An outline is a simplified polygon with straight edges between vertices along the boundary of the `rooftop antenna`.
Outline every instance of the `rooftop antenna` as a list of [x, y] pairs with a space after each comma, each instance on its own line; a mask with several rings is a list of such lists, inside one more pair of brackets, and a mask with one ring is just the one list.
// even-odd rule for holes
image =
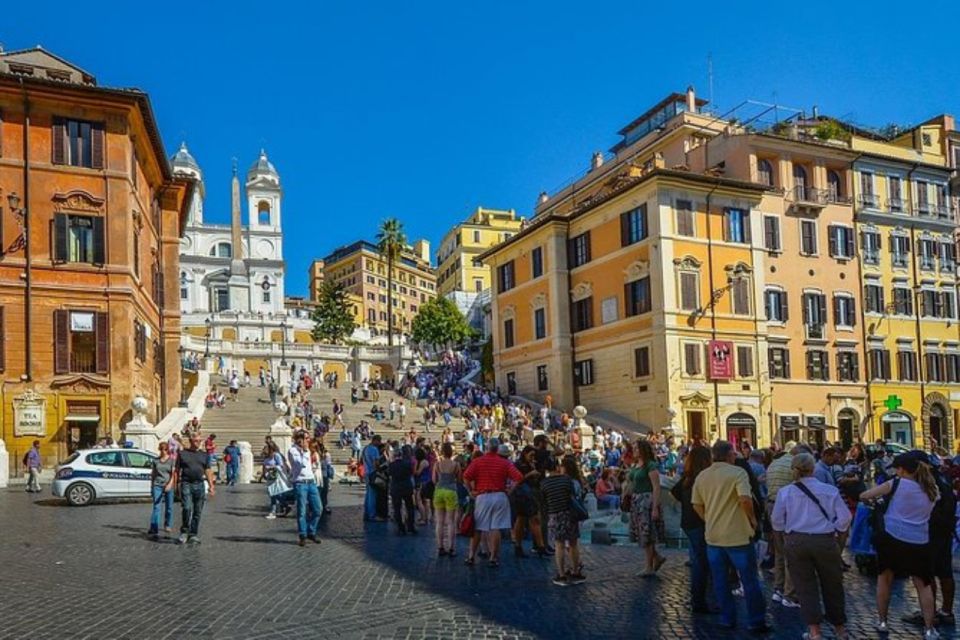
[[716, 108], [714, 101], [714, 78], [713, 69], [712, 52], [708, 52], [707, 60], [708, 72], [708, 98], [711, 105], [715, 110]]

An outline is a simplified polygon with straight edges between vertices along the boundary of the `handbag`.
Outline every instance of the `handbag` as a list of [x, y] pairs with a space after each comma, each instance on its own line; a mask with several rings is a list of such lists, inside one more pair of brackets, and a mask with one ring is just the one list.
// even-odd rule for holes
[[900, 478], [896, 477], [893, 479], [890, 493], [885, 496], [885, 499], [879, 501], [873, 506], [870, 518], [870, 522], [872, 531], [871, 536], [871, 542], [875, 549], [881, 538], [886, 534], [884, 516], [891, 503], [899, 484]]
[[575, 495], [571, 495], [570, 506], [570, 512], [573, 518], [578, 522], [582, 522], [589, 519], [589, 513], [582, 501]]
[[475, 531], [475, 521], [473, 513], [474, 509], [474, 501], [471, 499], [465, 508], [465, 512], [460, 523], [458, 533], [462, 536], [469, 537], [473, 535]]
[[276, 478], [268, 487], [268, 492], [271, 497], [275, 497], [290, 490], [291, 486], [288, 481], [285, 474], [278, 470]]
[[376, 489], [385, 490], [388, 485], [388, 481], [385, 474], [378, 470], [372, 474], [371, 479], [371, 483]]

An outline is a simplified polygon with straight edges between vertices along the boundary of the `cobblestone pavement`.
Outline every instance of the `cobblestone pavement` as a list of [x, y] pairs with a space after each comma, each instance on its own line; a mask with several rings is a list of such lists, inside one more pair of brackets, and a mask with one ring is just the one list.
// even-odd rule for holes
[[[265, 486], [254, 485], [220, 491], [205, 512], [200, 546], [181, 547], [168, 538], [156, 544], [143, 538], [150, 504], [126, 502], [72, 509], [46, 496], [37, 499], [16, 488], [0, 492], [0, 639], [87, 638], [100, 640], [126, 638], [357, 638], [368, 640], [379, 638], [743, 638], [748, 633], [724, 631], [712, 617], [693, 617], [687, 612], [685, 554], [672, 551], [659, 579], [638, 579], [641, 554], [633, 545], [587, 546], [583, 555], [589, 581], [581, 586], [551, 586], [552, 562], [504, 555], [500, 569], [463, 566], [463, 540], [459, 558], [437, 558], [432, 538], [424, 530], [417, 538], [396, 536], [384, 523], [361, 523], [358, 489], [337, 487], [331, 500], [335, 512], [325, 520], [322, 545], [298, 548], [292, 519], [265, 520]], [[845, 577], [853, 638], [877, 638], [874, 630], [873, 582], [852, 572]], [[799, 638], [802, 630], [798, 611], [772, 606], [769, 617], [777, 638]], [[900, 583], [893, 599], [892, 621], [916, 605], [912, 590]], [[916, 629], [895, 621], [890, 638], [921, 637]], [[951, 628], [944, 638], [960, 638]]]

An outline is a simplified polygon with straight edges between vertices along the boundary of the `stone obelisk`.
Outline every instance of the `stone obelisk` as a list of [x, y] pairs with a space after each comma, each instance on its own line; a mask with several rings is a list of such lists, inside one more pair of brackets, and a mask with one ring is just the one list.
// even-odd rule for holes
[[231, 219], [232, 259], [230, 269], [229, 285], [230, 308], [233, 311], [245, 312], [250, 310], [250, 292], [249, 281], [244, 258], [241, 222], [240, 186], [237, 171], [236, 161], [234, 161], [232, 183], [232, 215]]

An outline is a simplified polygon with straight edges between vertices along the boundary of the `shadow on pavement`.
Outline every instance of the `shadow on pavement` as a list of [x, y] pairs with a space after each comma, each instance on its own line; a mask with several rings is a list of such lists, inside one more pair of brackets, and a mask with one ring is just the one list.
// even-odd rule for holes
[[293, 545], [298, 545], [298, 540], [295, 535], [292, 539], [288, 537], [281, 539], [258, 536], [244, 536], [234, 535], [232, 536], [215, 536], [214, 539], [227, 542], [253, 543], [266, 544]]

